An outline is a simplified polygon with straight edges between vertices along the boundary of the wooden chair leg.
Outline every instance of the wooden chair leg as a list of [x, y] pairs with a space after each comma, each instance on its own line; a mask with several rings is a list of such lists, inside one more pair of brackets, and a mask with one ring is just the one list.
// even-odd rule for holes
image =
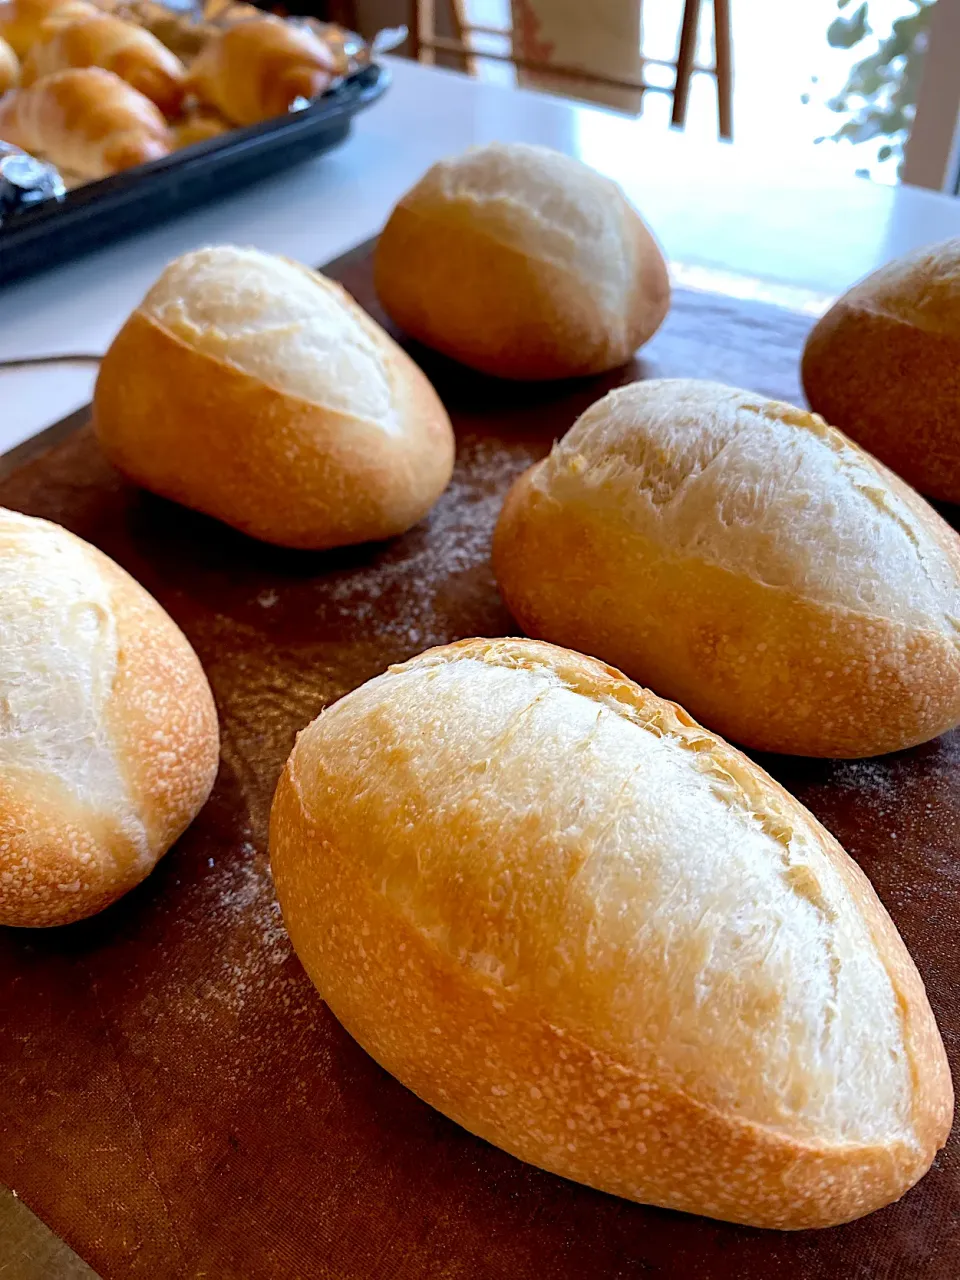
[[733, 82], [732, 37], [730, 0], [713, 0], [716, 78], [717, 86], [719, 135], [725, 139], [732, 139], [733, 133], [732, 111], [733, 107]]
[[413, 18], [411, 26], [413, 47], [412, 56], [418, 61], [427, 65], [435, 65], [435, 51], [422, 41], [432, 40], [436, 35], [435, 6], [434, 0], [413, 0]]
[[691, 80], [695, 60], [701, 0], [685, 0], [683, 12], [677, 61], [676, 76], [673, 96], [672, 125], [681, 129], [685, 125]]
[[[464, 0], [451, 0], [451, 15], [454, 38], [462, 45], [467, 46], [468, 42], [466, 38], [467, 19]], [[462, 58], [462, 68], [468, 75], [476, 75], [476, 63], [474, 58], [465, 53]]]
[[408, 29], [409, 53], [411, 60], [419, 62], [421, 53], [420, 38], [421, 34], [420, 21], [420, 0], [409, 0], [408, 9], [408, 19], [407, 23]]

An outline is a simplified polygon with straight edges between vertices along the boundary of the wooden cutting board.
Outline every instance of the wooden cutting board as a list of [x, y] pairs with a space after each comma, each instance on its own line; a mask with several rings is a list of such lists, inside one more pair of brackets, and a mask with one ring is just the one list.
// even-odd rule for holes
[[[396, 542], [323, 554], [291, 553], [262, 545], [127, 485], [102, 461], [83, 413], [9, 456], [0, 503], [60, 522], [113, 556], [150, 590], [185, 630], [208, 671], [224, 732], [222, 764], [214, 796], [193, 826], [145, 884], [96, 919], [55, 931], [0, 930], [0, 1177], [105, 1278], [280, 1280], [507, 1277], [517, 1280], [630, 1277], [955, 1280], [960, 1273], [960, 1164], [954, 1140], [921, 1184], [896, 1205], [847, 1227], [791, 1235], [750, 1230], [623, 1202], [524, 1165], [457, 1128], [392, 1080], [343, 1032], [304, 976], [290, 948], [274, 901], [265, 851], [272, 788], [297, 730], [335, 699], [392, 663], [439, 642], [516, 630], [496, 591], [487, 559], [492, 528], [507, 484], [608, 387], [640, 376], [694, 374], [798, 400], [797, 359], [809, 321], [788, 311], [678, 290], [669, 320], [634, 367], [573, 385], [521, 386], [496, 383], [416, 350], [447, 404], [458, 435], [455, 479], [426, 521]], [[960, 963], [960, 736], [956, 732], [915, 751], [863, 763], [762, 760], [836, 835], [869, 874], [919, 965], [956, 1070]], [[329, 269], [380, 321], [366, 245]]]

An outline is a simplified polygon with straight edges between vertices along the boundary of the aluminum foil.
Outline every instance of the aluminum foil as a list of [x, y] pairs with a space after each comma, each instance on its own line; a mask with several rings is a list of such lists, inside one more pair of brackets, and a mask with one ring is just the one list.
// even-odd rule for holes
[[61, 199], [65, 193], [65, 185], [57, 169], [0, 140], [0, 223], [20, 211], [47, 199]]

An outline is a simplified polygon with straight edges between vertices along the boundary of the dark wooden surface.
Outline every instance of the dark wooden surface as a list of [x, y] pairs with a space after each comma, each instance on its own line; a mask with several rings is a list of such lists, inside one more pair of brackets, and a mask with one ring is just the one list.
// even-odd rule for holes
[[[223, 725], [223, 762], [213, 798], [193, 826], [145, 884], [99, 918], [57, 931], [0, 931], [0, 1177], [106, 1278], [281, 1280], [498, 1277], [533, 1280], [630, 1277], [955, 1280], [960, 1274], [960, 1175], [953, 1141], [921, 1184], [895, 1206], [843, 1228], [790, 1235], [749, 1230], [623, 1202], [527, 1167], [445, 1121], [378, 1068], [337, 1025], [292, 955], [274, 904], [266, 858], [266, 822], [274, 783], [297, 730], [330, 702], [387, 666], [437, 642], [513, 632], [487, 563], [491, 531], [506, 485], [606, 387], [636, 376], [695, 374], [798, 400], [797, 357], [809, 322], [791, 312], [679, 291], [670, 318], [634, 368], [586, 384], [530, 387], [495, 384], [416, 351], [450, 408], [459, 441], [455, 479], [426, 521], [394, 543], [319, 555], [271, 549], [124, 484], [103, 461], [85, 424], [28, 446], [0, 487], [0, 503], [59, 521], [116, 558], [158, 598], [189, 635], [210, 677]], [[870, 875], [922, 970], [953, 1064], [958, 1062], [957, 980], [960, 975], [960, 736], [953, 734], [909, 753], [860, 764], [763, 760], [831, 829]], [[365, 250], [331, 269], [377, 317]]]

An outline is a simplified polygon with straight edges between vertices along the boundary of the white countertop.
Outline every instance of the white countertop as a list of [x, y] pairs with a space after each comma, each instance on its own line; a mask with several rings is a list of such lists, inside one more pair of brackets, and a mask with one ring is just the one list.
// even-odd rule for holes
[[[353, 135], [341, 148], [244, 192], [65, 266], [0, 290], [0, 360], [59, 353], [100, 353], [167, 261], [192, 247], [221, 240], [249, 244], [318, 266], [376, 232], [395, 201], [435, 159], [493, 139], [537, 141], [577, 156], [619, 181], [655, 231], [680, 281], [739, 289], [754, 281], [766, 282], [780, 300], [813, 311], [865, 273], [903, 251], [960, 233], [960, 201], [917, 188], [878, 186], [829, 169], [819, 154], [771, 156], [720, 143], [706, 143], [635, 120], [538, 94], [478, 82], [459, 75], [390, 58], [394, 83], [384, 99], [357, 120]], [[95, 376], [91, 366], [58, 367], [0, 372], [0, 452], [86, 402]]]

